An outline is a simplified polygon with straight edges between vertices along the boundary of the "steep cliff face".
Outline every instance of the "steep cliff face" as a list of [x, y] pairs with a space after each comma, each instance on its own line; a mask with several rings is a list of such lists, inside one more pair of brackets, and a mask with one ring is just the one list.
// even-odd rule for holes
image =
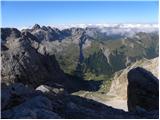
[[116, 100], [117, 99], [122, 99], [126, 100], [127, 98], [127, 88], [128, 82], [127, 75], [129, 71], [133, 68], [138, 67], [138, 66], [143, 68], [147, 70], [152, 72], [154, 76], [155, 75], [157, 78], [158, 76], [159, 67], [158, 60], [160, 58], [153, 58], [155, 59], [148, 60], [146, 59], [135, 62], [135, 63], [128, 67], [127, 68], [115, 73], [114, 75], [110, 89], [110, 92], [109, 90], [108, 95], [114, 96]]
[[[37, 40], [37, 38], [31, 34], [27, 32], [22, 33], [16, 29], [2, 29], [2, 36], [2, 41], [6, 41], [2, 43], [3, 48], [5, 47], [6, 49], [2, 49], [1, 55], [2, 57], [2, 82], [8, 84], [16, 82], [21, 82], [25, 84], [31, 85], [35, 87], [35, 86], [51, 81], [60, 81], [65, 79], [63, 71], [60, 68], [53, 54], [51, 57], [43, 52], [44, 54], [39, 53], [32, 45], [33, 41], [35, 44]], [[4, 35], [9, 36], [7, 37], [3, 36]], [[37, 46], [38, 48], [38, 43]]]

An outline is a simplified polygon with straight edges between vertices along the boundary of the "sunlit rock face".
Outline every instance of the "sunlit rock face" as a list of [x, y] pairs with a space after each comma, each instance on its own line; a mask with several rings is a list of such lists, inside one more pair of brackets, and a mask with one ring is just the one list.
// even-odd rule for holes
[[[50, 56], [45, 54], [45, 52], [43, 52], [44, 54], [39, 53], [33, 46], [32, 48], [32, 43], [37, 41], [36, 37], [29, 33], [21, 33], [21, 32], [17, 30], [11, 29], [12, 32], [7, 32], [10, 30], [6, 29], [3, 29], [2, 32], [4, 34], [8, 34], [9, 37], [4, 37], [3, 41], [7, 41], [1, 44], [7, 48], [8, 49], [2, 50], [1, 54], [2, 58], [2, 82], [9, 84], [11, 83], [18, 82], [22, 82], [22, 83], [31, 85], [35, 87], [36, 86], [47, 81], [54, 80], [61, 80], [65, 77], [64, 76], [62, 69], [61, 71], [54, 55]], [[14, 31], [18, 31], [16, 36]]]

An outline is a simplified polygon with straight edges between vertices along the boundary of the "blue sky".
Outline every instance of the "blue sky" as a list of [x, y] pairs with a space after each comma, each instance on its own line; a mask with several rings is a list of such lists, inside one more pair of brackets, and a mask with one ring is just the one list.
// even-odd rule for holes
[[73, 2], [57, 1], [27, 1], [2, 1], [1, 5], [2, 13], [2, 26], [5, 27], [18, 27], [31, 26], [37, 23], [41, 25], [45, 25], [76, 24], [82, 24], [80, 23], [87, 24], [108, 23], [154, 23], [158, 22], [158, 1], [109, 1], [94, 2], [72, 1]]

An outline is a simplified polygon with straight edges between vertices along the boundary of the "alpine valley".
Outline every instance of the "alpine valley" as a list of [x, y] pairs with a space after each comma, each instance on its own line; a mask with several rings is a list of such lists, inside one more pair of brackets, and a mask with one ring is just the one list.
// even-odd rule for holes
[[2, 118], [68, 118], [134, 118], [159, 118], [159, 93], [158, 68], [159, 46], [159, 33], [157, 24], [117, 24], [77, 25], [65, 26], [57, 28], [52, 26], [42, 26], [35, 24], [32, 28], [28, 28], [20, 30], [13, 28], [1, 28], [1, 59], [2, 63], [1, 72], [2, 95], [1, 102]]

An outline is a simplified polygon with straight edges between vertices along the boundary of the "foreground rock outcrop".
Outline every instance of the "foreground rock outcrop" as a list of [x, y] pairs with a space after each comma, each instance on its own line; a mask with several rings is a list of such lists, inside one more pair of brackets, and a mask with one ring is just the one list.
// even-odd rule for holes
[[159, 108], [159, 80], [151, 73], [142, 68], [138, 67], [129, 71], [128, 76], [128, 90], [127, 88], [128, 96], [128, 110], [131, 111], [135, 111], [137, 107], [140, 107], [148, 111], [158, 110]]
[[113, 108], [93, 100], [77, 96], [68, 94], [65, 90], [47, 86], [48, 85], [41, 85], [35, 89], [31, 89], [30, 87], [25, 86], [21, 83], [15, 83], [11, 85], [7, 86], [3, 84], [2, 87], [2, 118], [43, 118], [45, 119], [50, 118], [54, 119], [59, 118], [70, 118], [74, 119], [78, 118], [85, 119], [93, 119], [104, 118], [102, 119], [108, 118], [113, 119], [122, 118], [120, 119], [129, 118], [159, 118], [159, 104], [158, 106], [159, 98], [158, 79], [153, 76], [152, 74], [141, 68], [133, 68], [128, 74], [128, 79], [129, 83], [128, 88], [128, 103], [129, 113], [122, 110]]
[[40, 92], [24, 86], [22, 83], [15, 83], [9, 86], [3, 86], [2, 89], [2, 102], [1, 100], [2, 109], [1, 107], [2, 113], [2, 118], [13, 118], [17, 119], [21, 118], [35, 118], [40, 119], [44, 118], [53, 119], [59, 118], [61, 117], [57, 114], [53, 112], [52, 103], [51, 101]]
[[141, 67], [151, 72], [154, 76], [158, 77], [159, 65], [159, 58], [157, 57], [158, 58], [150, 59], [151, 60], [145, 59], [141, 60], [136, 62], [124, 69], [120, 71], [115, 73], [113, 79], [112, 77], [112, 82], [109, 92], [107, 94], [112, 96], [116, 99], [127, 100], [127, 92], [128, 80], [127, 75], [130, 70], [139, 66], [140, 67]]
[[[8, 86], [3, 86], [2, 91], [2, 103], [1, 103], [3, 107], [2, 112], [2, 118], [16, 118], [14, 119], [23, 118], [32, 118], [43, 119], [41, 118], [47, 119], [68, 118], [77, 119], [75, 118], [88, 119], [96, 119], [101, 118], [105, 119], [108, 118], [113, 119], [122, 118], [158, 118], [158, 111], [149, 111], [149, 112], [142, 109], [139, 109], [135, 111], [131, 112], [126, 112], [122, 110], [113, 108], [105, 105], [103, 104], [90, 99], [83, 98], [78, 96], [70, 95], [62, 92], [57, 94], [55, 91], [50, 90], [50, 88], [45, 85], [46, 86], [44, 86], [38, 87], [38, 90], [30, 90], [30, 88], [29, 87], [25, 87], [23, 84], [19, 83], [15, 83], [15, 84]], [[45, 93], [44, 91], [45, 88]], [[7, 105], [6, 103], [7, 100]]]

